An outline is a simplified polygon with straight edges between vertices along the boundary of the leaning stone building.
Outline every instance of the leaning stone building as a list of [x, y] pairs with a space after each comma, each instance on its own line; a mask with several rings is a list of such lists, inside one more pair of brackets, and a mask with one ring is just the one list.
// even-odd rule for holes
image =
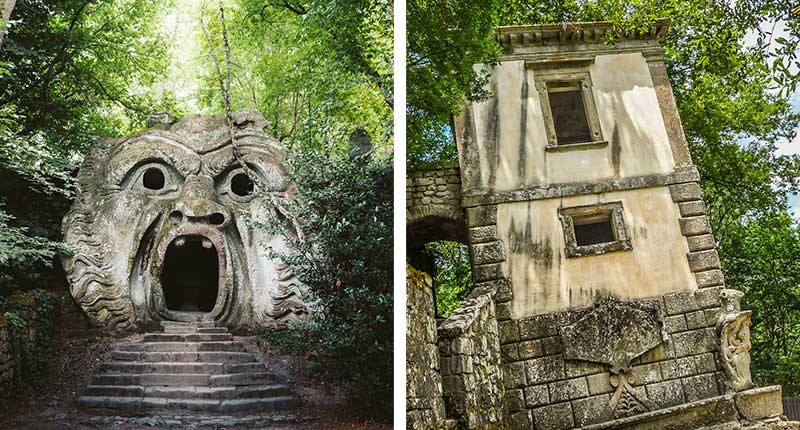
[[532, 429], [698, 428], [706, 425], [777, 416], [782, 412], [780, 386], [754, 389], [749, 370], [749, 311], [739, 310], [740, 292], [726, 289], [714, 239], [669, 82], [661, 43], [669, 23], [660, 19], [650, 31], [628, 35], [612, 45], [605, 44], [608, 23], [582, 23], [498, 28], [496, 37], [505, 50], [497, 66], [478, 66], [489, 73], [488, 100], [468, 103], [454, 124], [460, 167], [453, 171], [414, 173], [408, 178], [408, 240], [411, 263], [421, 262], [418, 251], [425, 242], [444, 238], [469, 244], [474, 284], [472, 295], [447, 319], [439, 322], [434, 339], [419, 332], [429, 326], [417, 320], [433, 319], [430, 302], [420, 291], [432, 290], [419, 276], [409, 277], [409, 361], [408, 410], [409, 428]]

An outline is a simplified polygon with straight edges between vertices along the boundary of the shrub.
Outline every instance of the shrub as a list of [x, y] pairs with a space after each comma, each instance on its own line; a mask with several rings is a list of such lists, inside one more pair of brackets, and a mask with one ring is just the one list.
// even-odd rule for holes
[[[390, 159], [371, 159], [369, 154], [353, 160], [316, 152], [305, 152], [296, 155], [289, 160], [292, 171], [288, 178], [296, 184], [297, 192], [291, 200], [280, 204], [277, 210], [283, 215], [274, 217], [262, 225], [273, 233], [282, 235], [293, 252], [287, 254], [269, 250], [272, 257], [282, 259], [309, 288], [315, 311], [312, 321], [292, 325], [285, 331], [267, 336], [267, 341], [293, 353], [304, 348], [309, 360], [309, 370], [324, 381], [344, 385], [348, 401], [356, 411], [374, 418], [391, 417], [392, 405], [392, 279], [393, 257], [392, 165]], [[295, 235], [285, 219], [300, 220], [301, 235]]]

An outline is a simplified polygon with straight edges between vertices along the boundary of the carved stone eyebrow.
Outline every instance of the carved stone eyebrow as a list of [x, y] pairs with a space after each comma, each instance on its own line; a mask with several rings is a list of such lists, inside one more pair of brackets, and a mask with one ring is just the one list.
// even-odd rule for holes
[[[206, 174], [212, 177], [216, 177], [224, 172], [232, 166], [239, 164], [234, 154], [232, 145], [228, 145], [202, 156], [202, 171]], [[258, 166], [266, 164], [277, 166], [282, 165], [282, 153], [277, 158], [269, 149], [254, 145], [241, 145], [240, 150], [243, 161], [253, 166], [259, 171]]]
[[184, 177], [199, 171], [201, 162], [198, 154], [177, 142], [157, 135], [144, 135], [132, 141], [124, 142], [118, 151], [112, 156], [107, 164], [105, 177], [107, 185], [118, 186], [123, 182], [131, 169], [142, 163], [149, 161], [159, 161], [174, 168]]

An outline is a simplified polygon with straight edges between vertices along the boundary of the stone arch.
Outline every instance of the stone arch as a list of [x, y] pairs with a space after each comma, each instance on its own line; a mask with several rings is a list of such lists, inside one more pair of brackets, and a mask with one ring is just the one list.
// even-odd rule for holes
[[422, 252], [425, 244], [432, 241], [445, 240], [454, 241], [467, 244], [467, 233], [461, 201], [461, 188], [460, 175], [458, 169], [444, 169], [440, 170], [429, 170], [409, 173], [407, 180], [407, 228], [406, 233], [408, 258], [411, 265], [420, 270], [431, 273], [433, 268], [432, 263], [426, 255]]

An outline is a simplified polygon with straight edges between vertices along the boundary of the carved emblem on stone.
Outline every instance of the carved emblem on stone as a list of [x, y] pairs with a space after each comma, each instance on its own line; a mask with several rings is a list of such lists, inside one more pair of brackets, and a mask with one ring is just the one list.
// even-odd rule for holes
[[751, 347], [749, 326], [751, 321], [751, 311], [741, 311], [739, 302], [744, 293], [739, 291], [726, 289], [720, 293], [722, 308], [720, 318], [717, 324], [717, 332], [720, 343], [720, 354], [722, 366], [728, 381], [735, 391], [741, 391], [754, 387], [750, 370], [750, 352]]
[[649, 407], [636, 396], [630, 381], [631, 361], [658, 346], [668, 338], [664, 330], [664, 318], [660, 307], [653, 301], [641, 300], [634, 302], [623, 301], [614, 297], [606, 297], [598, 300], [590, 312], [573, 324], [561, 328], [561, 335], [565, 350], [564, 359], [602, 363], [610, 366], [610, 379], [612, 386], [616, 388], [605, 414], [616, 419], [649, 411]]
[[168, 113], [160, 113], [148, 119], [152, 128], [128, 137], [110, 140], [91, 151], [79, 172], [77, 198], [63, 222], [65, 242], [75, 251], [63, 260], [73, 297], [96, 325], [117, 330], [130, 329], [136, 324], [168, 319], [207, 318], [235, 327], [274, 325], [304, 316], [303, 287], [285, 265], [268, 257], [263, 247], [269, 246], [278, 251], [286, 251], [283, 239], [249, 225], [247, 218], [265, 219], [276, 209], [255, 194], [260, 183], [268, 197], [278, 200], [288, 197], [292, 189], [285, 179], [284, 150], [280, 143], [264, 134], [265, 119], [256, 110], [242, 110], [234, 115], [235, 133], [238, 151], [234, 152], [224, 117], [190, 115], [175, 124]]

